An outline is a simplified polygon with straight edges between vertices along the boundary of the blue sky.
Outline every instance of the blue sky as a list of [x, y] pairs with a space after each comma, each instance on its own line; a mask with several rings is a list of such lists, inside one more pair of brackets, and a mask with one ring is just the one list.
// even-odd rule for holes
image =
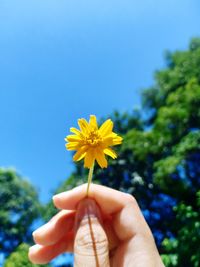
[[23, 0], [14, 1], [8, 0], [0, 0], [0, 7], [0, 132], [0, 166], [15, 168], [32, 182], [40, 193], [41, 200], [45, 202], [50, 198], [53, 191], [72, 171], [73, 166], [70, 152], [65, 150], [64, 138], [69, 132], [69, 128], [76, 125], [77, 119], [81, 117], [88, 118], [89, 114], [95, 114], [99, 117], [108, 115], [115, 109], [122, 111], [130, 111], [134, 107], [140, 105], [140, 93], [142, 88], [150, 86], [153, 82], [153, 72], [164, 66], [163, 53], [166, 50], [186, 49], [191, 37], [200, 36], [200, 0], [125, 0], [121, 1], [113, 0], [31, 0], [27, 1]]

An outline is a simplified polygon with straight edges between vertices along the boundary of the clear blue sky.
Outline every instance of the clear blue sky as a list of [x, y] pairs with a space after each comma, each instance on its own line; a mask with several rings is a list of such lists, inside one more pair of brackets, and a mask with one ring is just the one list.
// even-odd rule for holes
[[51, 193], [64, 179], [68, 177], [73, 168], [70, 152], [66, 151], [64, 145], [64, 138], [69, 132], [69, 128], [75, 125], [78, 118], [95, 114], [99, 117], [108, 115], [115, 109], [122, 111], [130, 110], [135, 106], [140, 105], [140, 92], [142, 88], [149, 86], [153, 83], [153, 72], [164, 65], [163, 54], [164, 50], [186, 49], [191, 36], [200, 36], [200, 0], [120, 0], [20, 0], [16, 1], [6, 0], [0, 0], [0, 166], [9, 167], [14, 167], [34, 184], [40, 193], [40, 198], [45, 202], [50, 199]]

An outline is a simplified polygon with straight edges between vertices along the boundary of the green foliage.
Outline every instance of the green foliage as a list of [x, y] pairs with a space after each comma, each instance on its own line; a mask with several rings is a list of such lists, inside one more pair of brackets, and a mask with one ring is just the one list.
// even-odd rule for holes
[[176, 219], [179, 227], [176, 239], [165, 239], [163, 242], [163, 247], [167, 253], [162, 256], [164, 262], [168, 267], [177, 266], [192, 266], [196, 267], [200, 266], [200, 234], [200, 190], [197, 194], [197, 198], [196, 202], [197, 210], [190, 206], [182, 202], [176, 207], [174, 209], [176, 213]]
[[38, 201], [37, 194], [34, 188], [29, 182], [25, 180], [13, 170], [5, 169], [0, 169], [0, 204], [1, 202], [0, 209], [0, 252], [6, 255], [14, 250], [20, 243], [25, 242], [29, 242], [31, 239], [31, 231], [30, 227], [33, 222], [39, 215], [40, 209], [40, 205]]
[[13, 253], [11, 253], [5, 262], [3, 266], [4, 267], [39, 267], [45, 266], [48, 267], [51, 265], [43, 265], [33, 264], [29, 261], [28, 257], [28, 253], [29, 245], [25, 243], [23, 243], [19, 245]]

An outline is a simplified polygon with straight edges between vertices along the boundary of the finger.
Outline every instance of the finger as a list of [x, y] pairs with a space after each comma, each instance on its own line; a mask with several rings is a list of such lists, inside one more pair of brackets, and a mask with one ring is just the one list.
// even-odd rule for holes
[[103, 222], [103, 227], [107, 237], [108, 238], [109, 248], [110, 251], [115, 249], [120, 243], [120, 241], [115, 232], [113, 228], [113, 225], [111, 220], [107, 220]]
[[63, 238], [57, 243], [49, 246], [35, 245], [31, 247], [30, 247], [29, 251], [29, 255], [28, 255], [31, 262], [35, 264], [45, 264], [49, 262], [60, 254], [66, 252], [72, 252], [73, 248], [73, 238], [71, 234], [70, 233], [65, 237]]
[[[94, 199], [100, 207], [103, 213], [107, 214], [111, 214], [117, 212], [122, 209], [125, 205], [131, 201], [133, 197], [131, 195], [100, 185], [91, 184], [90, 186], [89, 197], [90, 198]], [[71, 210], [76, 209], [77, 205], [80, 201], [86, 197], [86, 190], [87, 184], [86, 184], [79, 186], [69, 191], [65, 192], [59, 194], [54, 196], [53, 199], [54, 203], [57, 208], [65, 209], [69, 209]]]
[[75, 213], [74, 211], [70, 211], [62, 210], [50, 220], [50, 221], [33, 232], [33, 236], [34, 240], [37, 244], [48, 246], [56, 243], [65, 235], [72, 230], [74, 223], [74, 217]]
[[136, 235], [139, 235], [143, 237], [148, 240], [152, 241], [153, 237], [150, 229], [144, 218], [140, 209], [136, 201], [134, 199], [133, 201], [126, 204], [124, 208], [113, 216], [113, 225], [115, 232], [120, 240], [126, 240], [131, 238]]
[[113, 227], [118, 237], [121, 241], [118, 246], [111, 255], [111, 266], [120, 266], [118, 267], [128, 266], [131, 262], [131, 266], [141, 266], [141, 262], [143, 262], [142, 266], [162, 266], [158, 252], [154, 241], [153, 236], [144, 218], [136, 202], [133, 201], [129, 203], [118, 213], [113, 216]]
[[102, 223], [100, 211], [98, 207], [93, 200], [89, 199], [84, 199], [79, 205], [77, 210], [76, 223], [76, 234], [74, 244], [74, 266], [77, 267], [87, 266], [88, 267], [95, 267], [99, 266], [104, 267], [109, 267], [109, 250], [107, 237], [101, 223]]

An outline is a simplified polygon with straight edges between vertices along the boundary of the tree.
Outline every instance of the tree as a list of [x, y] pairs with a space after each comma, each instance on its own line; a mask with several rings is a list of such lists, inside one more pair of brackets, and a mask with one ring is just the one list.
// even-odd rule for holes
[[9, 169], [0, 169], [0, 204], [1, 202], [0, 211], [0, 250], [3, 255], [6, 256], [13, 251], [17, 246], [23, 242], [30, 242], [32, 239], [31, 230], [31, 226], [34, 220], [39, 217], [40, 211], [40, 206], [37, 194], [35, 190], [32, 185], [13, 170]]
[[25, 243], [23, 243], [19, 245], [14, 252], [12, 252], [6, 260], [3, 266], [6, 267], [41, 267], [50, 267], [50, 265], [43, 265], [33, 264], [29, 261], [28, 257], [28, 253], [29, 245]]

